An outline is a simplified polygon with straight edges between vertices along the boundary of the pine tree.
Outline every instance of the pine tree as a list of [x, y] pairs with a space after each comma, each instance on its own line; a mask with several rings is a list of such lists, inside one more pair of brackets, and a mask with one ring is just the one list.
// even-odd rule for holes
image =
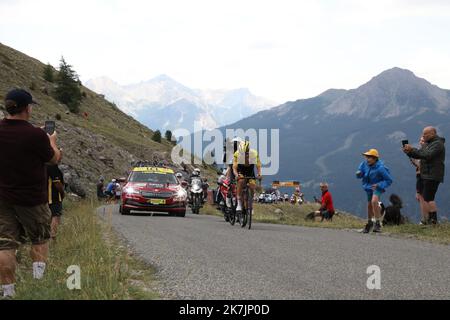
[[58, 101], [67, 105], [72, 113], [79, 113], [79, 106], [82, 99], [82, 93], [80, 87], [80, 81], [77, 73], [73, 70], [71, 65], [67, 64], [63, 57], [62, 57], [59, 68], [59, 72], [56, 78], [56, 82], [57, 86], [55, 92], [55, 96]]
[[165, 133], [165, 139], [170, 142], [171, 142], [172, 138], [172, 132], [169, 130], [168, 129]]
[[43, 76], [44, 80], [45, 80], [52, 83], [54, 82], [54, 76], [53, 67], [49, 64], [47, 64], [44, 69]]
[[160, 130], [156, 130], [158, 131], [155, 131], [153, 135], [152, 140], [156, 142], [161, 143], [162, 139]]

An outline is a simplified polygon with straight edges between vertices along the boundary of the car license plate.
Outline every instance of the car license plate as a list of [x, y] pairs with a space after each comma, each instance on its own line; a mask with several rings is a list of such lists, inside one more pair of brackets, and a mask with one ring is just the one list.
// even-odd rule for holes
[[162, 205], [166, 204], [166, 200], [162, 199], [150, 199], [148, 202], [148, 203], [156, 205]]

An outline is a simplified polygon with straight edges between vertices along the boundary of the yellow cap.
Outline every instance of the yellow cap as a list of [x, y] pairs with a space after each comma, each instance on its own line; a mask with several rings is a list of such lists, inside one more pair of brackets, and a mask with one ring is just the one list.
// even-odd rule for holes
[[379, 154], [377, 150], [375, 149], [371, 149], [365, 153], [362, 154], [365, 156], [369, 156], [379, 158]]

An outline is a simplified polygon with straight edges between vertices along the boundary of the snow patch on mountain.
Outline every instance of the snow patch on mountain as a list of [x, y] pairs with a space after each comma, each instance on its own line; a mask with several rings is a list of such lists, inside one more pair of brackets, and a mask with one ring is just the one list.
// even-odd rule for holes
[[[147, 125], [160, 129], [175, 129], [181, 127], [193, 131], [194, 121], [199, 121], [204, 128], [209, 130], [238, 121], [260, 111], [268, 109], [276, 105], [276, 103], [264, 98], [255, 96], [246, 88], [230, 90], [202, 90], [189, 88], [166, 75], [161, 75], [155, 78], [135, 84], [122, 86], [107, 77], [96, 78], [88, 81], [85, 85], [97, 93], [104, 94], [107, 99], [117, 104], [120, 109]], [[158, 116], [150, 122], [149, 113], [159, 112]]]

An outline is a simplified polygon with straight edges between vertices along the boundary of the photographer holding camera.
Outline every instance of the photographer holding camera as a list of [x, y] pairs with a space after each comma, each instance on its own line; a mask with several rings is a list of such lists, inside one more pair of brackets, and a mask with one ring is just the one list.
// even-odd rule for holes
[[48, 256], [48, 242], [50, 238], [51, 213], [48, 204], [47, 194], [46, 163], [57, 164], [61, 158], [61, 153], [56, 144], [57, 136], [55, 131], [52, 135], [47, 134], [43, 129], [34, 127], [29, 121], [32, 113], [33, 105], [37, 105], [29, 92], [19, 89], [15, 89], [7, 93], [5, 100], [7, 114], [6, 118], [0, 121], [0, 149], [2, 153], [0, 160], [0, 283], [2, 287], [4, 297], [14, 297], [15, 291], [16, 251], [25, 238], [29, 238], [32, 244], [31, 253], [33, 264], [33, 277], [38, 280], [43, 277]]
[[417, 149], [408, 144], [404, 144], [403, 151], [411, 158], [420, 160], [420, 177], [422, 181], [422, 194], [425, 206], [425, 210], [428, 214], [429, 224], [436, 225], [438, 221], [437, 212], [437, 206], [435, 201], [435, 197], [440, 183], [443, 183], [445, 170], [445, 139], [438, 136], [437, 131], [434, 127], [426, 127], [423, 131], [423, 139], [425, 144], [421, 149]]

